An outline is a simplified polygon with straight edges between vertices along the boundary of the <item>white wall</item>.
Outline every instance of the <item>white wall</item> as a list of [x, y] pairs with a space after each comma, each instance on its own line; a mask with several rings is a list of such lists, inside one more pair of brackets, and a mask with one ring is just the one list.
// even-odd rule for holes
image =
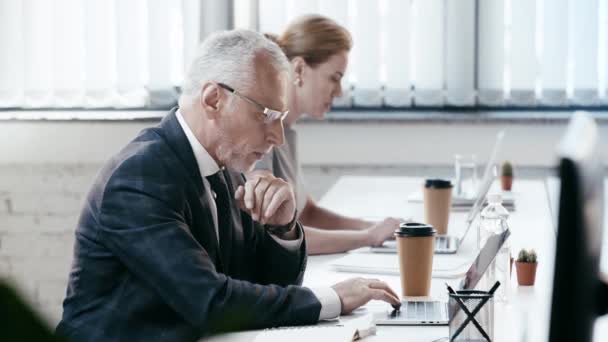
[[[370, 123], [366, 124], [354, 123], [337, 123], [333, 124], [311, 123], [300, 126], [300, 153], [304, 163], [317, 164], [349, 164], [404, 165], [448, 165], [452, 163], [454, 154], [476, 154], [481, 161], [486, 160], [491, 152], [498, 131], [505, 129], [507, 133], [499, 158], [512, 160], [517, 166], [552, 166], [555, 161], [555, 146], [566, 126], [565, 123], [554, 124], [540, 123], [447, 123], [443, 122], [427, 123], [422, 122], [406, 123]], [[608, 127], [602, 127], [603, 135], [608, 138]], [[604, 139], [604, 144], [608, 147], [608, 140]]]
[[[328, 122], [303, 122], [298, 124], [301, 157], [304, 164], [351, 165], [446, 165], [452, 163], [454, 153], [476, 153], [482, 161], [489, 155], [497, 131], [504, 129], [508, 132], [500, 159], [508, 159], [520, 166], [551, 166], [555, 160], [555, 146], [566, 126], [566, 121], [544, 122], [538, 120], [530, 121], [475, 122], [467, 121], [462, 122], [441, 120], [428, 122], [416, 121], [366, 122], [344, 121]], [[100, 163], [116, 152], [143, 128], [154, 125], [154, 121], [0, 121], [0, 164], [31, 163], [41, 164], [52, 163]], [[600, 124], [602, 144], [608, 147], [608, 124]], [[608, 157], [608, 149], [603, 148], [603, 158]]]

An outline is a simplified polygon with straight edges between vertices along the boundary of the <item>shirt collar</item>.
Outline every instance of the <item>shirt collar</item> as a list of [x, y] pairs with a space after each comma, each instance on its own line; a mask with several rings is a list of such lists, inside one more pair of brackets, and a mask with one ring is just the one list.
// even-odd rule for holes
[[200, 173], [202, 177], [206, 177], [214, 174], [218, 172], [220, 168], [216, 161], [214, 160], [196, 137], [183, 117], [179, 109], [176, 112], [176, 116], [180, 125], [182, 128], [188, 140], [193, 152], [199, 168]]

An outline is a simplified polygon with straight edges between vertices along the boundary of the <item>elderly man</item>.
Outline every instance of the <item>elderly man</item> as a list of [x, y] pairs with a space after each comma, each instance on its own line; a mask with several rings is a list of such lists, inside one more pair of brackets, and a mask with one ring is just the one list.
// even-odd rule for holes
[[364, 279], [351, 279], [328, 288], [310, 289], [300, 286], [306, 262], [305, 245], [302, 228], [295, 220], [295, 202], [293, 192], [287, 183], [268, 174], [245, 181], [241, 173], [247, 171], [274, 146], [284, 143], [282, 120], [286, 114], [285, 83], [288, 77], [288, 64], [280, 48], [259, 34], [249, 31], [230, 31], [213, 35], [204, 42], [187, 75], [178, 109], [172, 110], [157, 127], [144, 130], [103, 167], [86, 201], [77, 227], [74, 257], [62, 319], [56, 331], [72, 340], [108, 341], [155, 340], [179, 341], [194, 340], [214, 332], [286, 325], [310, 324], [351, 311], [372, 299], [380, 299], [398, 305], [397, 295], [383, 282]]

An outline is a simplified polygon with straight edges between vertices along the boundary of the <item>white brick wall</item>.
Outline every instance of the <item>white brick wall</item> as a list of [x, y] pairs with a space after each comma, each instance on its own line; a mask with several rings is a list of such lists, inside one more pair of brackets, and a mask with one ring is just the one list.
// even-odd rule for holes
[[74, 231], [83, 200], [97, 172], [100, 165], [41, 165], [0, 165], [0, 277], [7, 279], [14, 284], [29, 303], [48, 320], [49, 324], [54, 327], [61, 317], [61, 304], [65, 294], [67, 280], [72, 258]]

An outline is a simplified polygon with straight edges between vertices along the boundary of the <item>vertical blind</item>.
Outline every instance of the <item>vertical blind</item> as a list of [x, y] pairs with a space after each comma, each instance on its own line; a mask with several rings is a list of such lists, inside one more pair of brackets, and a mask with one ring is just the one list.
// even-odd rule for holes
[[196, 0], [0, 0], [0, 108], [14, 107], [23, 108], [64, 108], [68, 107], [109, 108], [168, 106], [175, 102], [184, 69], [199, 41], [200, 2]]
[[595, 106], [608, 104], [608, 0], [335, 0], [329, 1], [259, 0], [259, 27], [262, 32], [280, 33], [289, 21], [300, 15], [314, 13], [326, 15], [347, 27], [353, 36], [354, 42], [348, 73], [344, 80], [344, 87], [349, 90], [334, 105], [367, 107], [458, 106]]
[[[303, 14], [319, 13], [332, 18], [349, 29], [355, 40], [349, 68], [343, 80], [344, 96], [334, 102], [336, 106], [374, 107], [511, 106], [589, 106], [608, 105], [608, 0], [243, 0], [232, 0], [235, 27], [257, 28], [263, 32], [281, 33], [292, 19]], [[201, 19], [201, 6], [226, 4], [217, 0], [0, 0], [0, 108], [83, 108], [165, 107], [174, 103], [182, 76], [203, 32], [220, 24]]]

